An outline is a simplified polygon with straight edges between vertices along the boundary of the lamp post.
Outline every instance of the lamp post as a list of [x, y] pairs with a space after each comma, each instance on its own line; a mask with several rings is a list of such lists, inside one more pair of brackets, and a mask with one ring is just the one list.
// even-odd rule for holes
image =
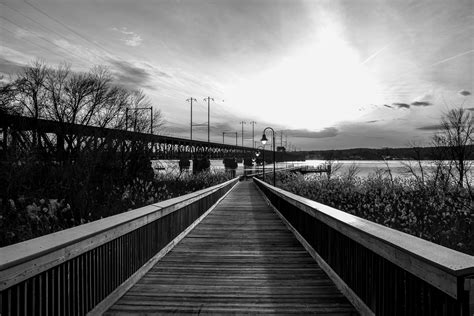
[[276, 168], [275, 149], [275, 131], [270, 127], [266, 127], [263, 132], [262, 138], [261, 141], [264, 146], [266, 144], [268, 140], [265, 133], [267, 129], [271, 130], [272, 131], [272, 135], [273, 153], [273, 186], [275, 186], [276, 182]]
[[[264, 146], [259, 146], [258, 145], [257, 150], [262, 149], [262, 158], [263, 174], [263, 181], [265, 181], [265, 162], [264, 158], [265, 148]], [[260, 154], [260, 153], [258, 150], [256, 153], [257, 158]]]

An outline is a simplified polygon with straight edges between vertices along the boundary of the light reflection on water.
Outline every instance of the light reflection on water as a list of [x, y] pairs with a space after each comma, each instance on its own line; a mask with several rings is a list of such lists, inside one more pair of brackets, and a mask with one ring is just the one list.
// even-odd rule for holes
[[[406, 165], [410, 164], [415, 167], [415, 171], [419, 169], [417, 161], [411, 160], [389, 160], [385, 161], [381, 160], [342, 160], [335, 163], [341, 164], [341, 168], [335, 173], [341, 175], [347, 172], [351, 165], [355, 164], [359, 170], [358, 176], [362, 177], [366, 177], [371, 174], [373, 174], [378, 170], [386, 171], [389, 167], [393, 177], [404, 177], [409, 176]], [[312, 166], [316, 167], [324, 164], [325, 160], [308, 160], [304, 161], [286, 162], [276, 164], [276, 168], [283, 168], [293, 166]], [[163, 172], [175, 171], [179, 173], [179, 167], [178, 160], [162, 160], [153, 162], [154, 167], [161, 166], [165, 168]], [[225, 168], [222, 159], [217, 160], [211, 160], [211, 170], [224, 170]], [[422, 164], [423, 168], [429, 169], [434, 167], [433, 163], [429, 161], [423, 161]], [[239, 163], [236, 172], [237, 176], [243, 174], [244, 170], [243, 163]], [[271, 169], [274, 164], [266, 164], [265, 168]], [[250, 170], [260, 170], [262, 166], [256, 167], [255, 166]], [[474, 167], [471, 171], [471, 180], [474, 176]], [[190, 173], [192, 170], [192, 162], [191, 164]]]

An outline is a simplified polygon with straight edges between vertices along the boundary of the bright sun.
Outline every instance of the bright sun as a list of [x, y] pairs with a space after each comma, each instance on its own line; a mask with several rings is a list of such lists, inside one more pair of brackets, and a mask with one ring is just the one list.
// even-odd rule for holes
[[338, 122], [357, 119], [364, 113], [358, 110], [363, 106], [378, 102], [377, 97], [378, 85], [376, 81], [362, 63], [358, 53], [340, 35], [336, 27], [325, 27], [319, 29], [316, 37], [310, 41], [305, 41], [305, 46], [294, 50], [291, 54], [282, 59], [270, 69], [256, 75], [251, 79], [240, 86], [235, 88], [233, 97], [238, 100], [240, 104], [246, 104], [245, 108], [268, 121], [285, 125], [291, 128], [298, 128], [319, 129], [331, 126]]

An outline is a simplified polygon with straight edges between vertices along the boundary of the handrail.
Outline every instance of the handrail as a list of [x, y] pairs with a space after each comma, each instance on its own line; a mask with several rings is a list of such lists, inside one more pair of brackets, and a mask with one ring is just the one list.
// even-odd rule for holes
[[[69, 282], [78, 274], [83, 286], [93, 274], [96, 278], [105, 276], [101, 274], [113, 273], [106, 278], [113, 278], [111, 285], [106, 285], [96, 284], [97, 289], [91, 290], [96, 292], [95, 304], [100, 301], [168, 243], [197, 219], [237, 182], [238, 177], [220, 184], [181, 196], [61, 231], [5, 247], [0, 248], [0, 291], [10, 292], [10, 296], [27, 290], [30, 285], [43, 287], [45, 282]], [[86, 300], [80, 310], [86, 312], [95, 305]], [[73, 291], [75, 284], [61, 284], [62, 288]], [[70, 303], [64, 303], [66, 313]], [[37, 294], [40, 290], [30, 289]], [[44, 290], [48, 296], [48, 287]], [[78, 296], [71, 300], [79, 300]], [[25, 300], [25, 307], [29, 304]]]
[[[338, 239], [340, 243], [345, 238], [360, 245], [372, 253], [385, 259], [402, 269], [406, 271], [457, 300], [465, 300], [466, 291], [464, 281], [474, 277], [474, 257], [433, 243], [411, 235], [383, 226], [325, 205], [297, 195], [270, 185], [254, 177], [254, 180], [278, 210], [282, 210], [283, 216], [290, 218], [289, 222], [294, 225], [296, 230], [303, 230], [299, 232], [308, 236], [314, 233], [296, 220], [307, 221], [311, 218], [316, 219], [319, 230], [328, 227], [336, 234], [342, 234]], [[311, 241], [326, 252], [336, 252], [344, 250], [334, 248], [329, 250], [318, 244], [327, 241]], [[302, 217], [295, 213], [299, 209], [311, 217]], [[335, 254], [327, 253], [327, 260], [336, 262], [336, 259], [331, 259]], [[350, 274], [358, 271], [346, 272], [348, 280]]]
[[[226, 182], [194, 192], [122, 213], [60, 231], [36, 238], [0, 248], [2, 255], [0, 258], [0, 290], [5, 289], [5, 278], [9, 273], [2, 273], [9, 268], [37, 258], [42, 257], [50, 253], [73, 244], [78, 246], [70, 250], [72, 255], [76, 256], [109, 240], [124, 234], [129, 231], [135, 229], [148, 223], [171, 213], [182, 207], [237, 180], [233, 179]], [[81, 248], [84, 246], [80, 242], [97, 236], [122, 225], [130, 225], [128, 229], [124, 230], [118, 235], [109, 236], [88, 243], [87, 248]], [[61, 262], [54, 261], [57, 265]]]
[[[302, 167], [296, 166], [298, 167], [283, 168], [285, 167], [279, 168], [278, 168], [274, 171], [278, 172], [289, 171], [298, 170]], [[257, 172], [249, 174], [244, 174], [245, 177], [248, 178], [259, 176], [263, 174], [263, 170], [262, 172]], [[272, 174], [273, 172], [273, 168], [271, 168], [267, 171], [266, 169], [265, 174]]]

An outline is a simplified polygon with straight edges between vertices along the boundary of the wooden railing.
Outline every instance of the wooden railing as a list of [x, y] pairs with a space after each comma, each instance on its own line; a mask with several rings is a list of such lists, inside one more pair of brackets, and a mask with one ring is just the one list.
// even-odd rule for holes
[[175, 238], [185, 231], [233, 187], [238, 182], [237, 178], [219, 185], [103, 219], [24, 242], [0, 248], [0, 297], [1, 315], [82, 315], [92, 310], [113, 294], [118, 295], [117, 290], [137, 275], [144, 265], [148, 265], [160, 253], [171, 247]]
[[[252, 172], [244, 173], [243, 177], [246, 179], [256, 177], [260, 178], [263, 174], [263, 170], [259, 169], [254, 171], [256, 172]], [[296, 171], [302, 168], [301, 166], [296, 166], [296, 167], [292, 164], [291, 166], [285, 167], [281, 167], [276, 169], [276, 172], [283, 172]], [[271, 167], [267, 169], [265, 171], [266, 176], [267, 175], [273, 175], [273, 167]], [[252, 170], [253, 169], [249, 169], [249, 171]]]
[[399, 231], [382, 226], [272, 186], [254, 178], [257, 185], [298, 238], [333, 280], [339, 288], [351, 301], [362, 314], [373, 315], [444, 315], [448, 316], [461, 315], [473, 315], [474, 269], [474, 257], [435, 244]]

